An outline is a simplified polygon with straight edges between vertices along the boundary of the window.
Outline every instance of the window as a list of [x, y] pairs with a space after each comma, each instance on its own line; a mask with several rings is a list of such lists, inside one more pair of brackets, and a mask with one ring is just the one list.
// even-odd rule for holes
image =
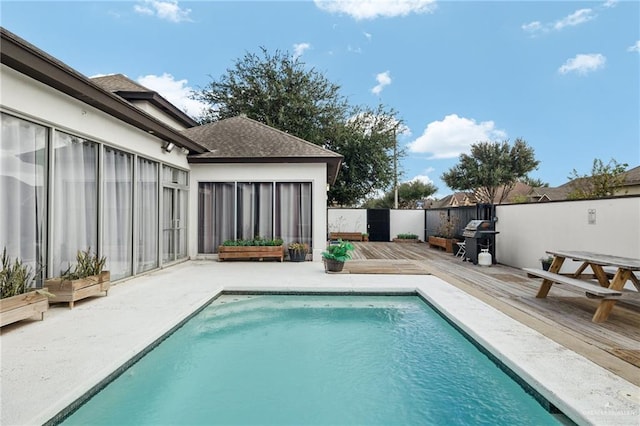
[[137, 224], [138, 228], [137, 243], [137, 272], [143, 272], [158, 267], [158, 213], [159, 208], [158, 191], [159, 186], [158, 181], [158, 163], [142, 158], [138, 158], [137, 183]]
[[133, 164], [132, 155], [105, 146], [103, 162], [103, 229], [102, 252], [106, 257], [107, 261], [105, 269], [110, 271], [113, 280], [132, 275], [133, 253], [132, 249], [133, 215], [132, 196], [133, 174]]
[[265, 238], [281, 238], [287, 243], [296, 241], [312, 245], [312, 205], [311, 192], [312, 184], [300, 182], [294, 183], [269, 182], [253, 183], [225, 183], [201, 182], [198, 189], [198, 253], [216, 253], [218, 246], [228, 239], [251, 239], [257, 236]]
[[97, 250], [97, 194], [97, 144], [79, 137], [60, 132], [54, 132], [54, 181], [53, 204], [53, 219], [52, 270], [47, 272], [49, 276], [56, 276], [65, 271], [69, 265], [75, 263], [78, 250]]
[[46, 264], [46, 197], [47, 159], [46, 150], [48, 135], [48, 128], [2, 113], [1, 117], [2, 131], [0, 141], [0, 203], [2, 210], [0, 217], [0, 249], [5, 246], [10, 257], [20, 257], [22, 261], [34, 267]]

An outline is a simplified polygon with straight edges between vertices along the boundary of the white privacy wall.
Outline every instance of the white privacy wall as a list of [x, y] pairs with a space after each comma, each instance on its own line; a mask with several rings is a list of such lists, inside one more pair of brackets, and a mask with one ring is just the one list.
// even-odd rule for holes
[[327, 218], [328, 223], [327, 230], [327, 237], [329, 232], [354, 232], [367, 233], [367, 209], [340, 209], [333, 208], [328, 209]]
[[[353, 232], [368, 233], [367, 222], [367, 209], [352, 209], [330, 208], [327, 215], [328, 225], [328, 232]], [[418, 235], [420, 239], [424, 239], [424, 226], [425, 214], [424, 210], [398, 210], [390, 209], [390, 241], [399, 234], [412, 233]]]
[[[286, 182], [312, 182], [312, 187], [313, 257], [314, 261], [321, 261], [321, 252], [325, 249], [326, 241], [327, 218], [326, 213], [327, 198], [326, 189], [326, 163], [313, 163], [295, 164], [291, 163], [219, 164], [191, 164], [190, 182], [189, 225], [189, 256], [195, 259], [198, 255], [198, 183], [203, 182], [269, 182], [273, 181]], [[217, 257], [217, 255], [199, 255], [199, 257]]]
[[[557, 249], [591, 251], [632, 258], [640, 258], [640, 197], [633, 197], [529, 204], [498, 205], [496, 209], [497, 222], [496, 229], [501, 233], [496, 236], [496, 256], [499, 263], [519, 268], [526, 267], [540, 267], [539, 258], [545, 255], [545, 250]], [[572, 272], [577, 266], [570, 262], [565, 262], [562, 272]]]
[[391, 210], [390, 212], [390, 238], [393, 239], [399, 234], [416, 234], [420, 240], [424, 240], [425, 220], [425, 210]]

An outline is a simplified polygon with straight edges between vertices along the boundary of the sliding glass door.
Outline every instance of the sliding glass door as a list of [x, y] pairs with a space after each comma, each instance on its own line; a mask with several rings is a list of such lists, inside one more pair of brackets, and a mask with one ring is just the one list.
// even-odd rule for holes
[[48, 128], [2, 113], [1, 118], [0, 157], [0, 198], [1, 202], [0, 225], [0, 250], [6, 247], [8, 255], [13, 258], [18, 257], [35, 269], [39, 265], [46, 265], [46, 240], [47, 224], [46, 204], [47, 158], [46, 151], [48, 135]]
[[133, 273], [133, 240], [132, 236], [133, 228], [133, 198], [132, 194], [133, 184], [133, 155], [109, 147], [105, 147], [103, 161], [103, 224], [102, 253], [107, 259], [106, 267], [111, 273], [111, 279], [117, 279], [129, 276]]
[[53, 216], [52, 271], [47, 272], [49, 276], [56, 276], [65, 271], [69, 265], [75, 263], [78, 250], [85, 250], [90, 249], [95, 252], [98, 248], [98, 217], [97, 204], [98, 196], [97, 171], [98, 145], [82, 138], [60, 132], [55, 132], [54, 141], [54, 173]]
[[187, 172], [168, 166], [163, 166], [163, 200], [162, 217], [163, 223], [163, 243], [162, 247], [163, 254], [162, 258], [164, 263], [182, 259], [187, 257], [187, 230], [188, 176]]

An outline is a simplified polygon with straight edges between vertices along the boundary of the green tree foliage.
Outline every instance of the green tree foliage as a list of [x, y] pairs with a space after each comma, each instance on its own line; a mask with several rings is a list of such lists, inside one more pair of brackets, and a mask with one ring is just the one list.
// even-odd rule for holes
[[[378, 106], [375, 110], [367, 108], [354, 109], [353, 114], [346, 120], [345, 124], [336, 126], [337, 134], [333, 134], [327, 141], [325, 147], [341, 154], [344, 158], [337, 181], [327, 194], [330, 204], [346, 206], [359, 204], [363, 199], [380, 190], [385, 190], [393, 184], [395, 178], [394, 161], [394, 150], [396, 146], [396, 135], [402, 123], [395, 117], [395, 111], [386, 111], [383, 106]], [[396, 150], [395, 155], [399, 158], [404, 155], [403, 150]]]
[[442, 180], [452, 189], [465, 191], [473, 190], [478, 200], [484, 203], [492, 203], [497, 199], [499, 204], [505, 200], [517, 181], [525, 179], [528, 173], [537, 168], [539, 161], [535, 160], [533, 148], [529, 147], [525, 141], [518, 138], [511, 147], [508, 141], [498, 142], [480, 142], [472, 145], [470, 154], [460, 154], [459, 163], [441, 176]]
[[194, 98], [207, 103], [209, 108], [199, 120], [202, 124], [244, 114], [248, 117], [343, 155], [344, 160], [336, 182], [328, 194], [330, 204], [345, 205], [355, 205], [375, 191], [386, 190], [393, 181], [395, 174], [393, 165], [395, 136], [402, 123], [396, 117], [396, 112], [380, 106], [376, 109], [350, 106], [345, 98], [339, 93], [341, 87], [331, 82], [322, 74], [314, 69], [307, 69], [304, 63], [287, 52], [277, 51], [271, 55], [264, 47], [259, 54], [247, 53], [241, 58], [218, 79], [212, 81], [203, 89], [193, 94]]
[[[424, 199], [436, 193], [438, 189], [436, 186], [431, 183], [426, 183], [419, 181], [414, 181], [410, 182], [406, 182], [398, 185], [398, 207], [401, 209], [412, 209], [416, 208], [417, 204], [416, 202]], [[395, 204], [395, 192], [393, 189], [385, 193], [383, 197], [377, 199], [369, 200], [362, 206], [366, 208], [394, 208]]]
[[570, 181], [571, 192], [567, 195], [569, 199], [584, 199], [608, 197], [614, 195], [616, 190], [624, 183], [624, 173], [629, 164], [624, 163], [620, 164], [616, 160], [612, 159], [605, 165], [600, 159], [594, 159], [592, 169], [591, 175], [581, 175], [574, 169], [569, 177]]

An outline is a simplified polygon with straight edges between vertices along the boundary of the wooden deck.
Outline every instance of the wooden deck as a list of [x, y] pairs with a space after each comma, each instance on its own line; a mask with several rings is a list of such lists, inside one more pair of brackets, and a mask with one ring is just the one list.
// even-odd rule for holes
[[482, 267], [460, 259], [436, 249], [430, 249], [426, 243], [403, 244], [372, 242], [354, 242], [353, 262], [358, 261], [361, 273], [364, 264], [371, 268], [371, 273], [384, 273], [380, 269], [390, 270], [390, 258], [402, 261], [411, 260], [411, 264], [424, 264], [424, 269], [461, 289], [519, 321], [631, 382], [640, 386], [640, 294], [618, 302], [606, 322], [594, 324], [591, 320], [599, 301], [588, 299], [577, 288], [555, 285], [546, 299], [535, 298], [541, 279], [529, 278], [524, 271], [498, 264], [491, 267]]

